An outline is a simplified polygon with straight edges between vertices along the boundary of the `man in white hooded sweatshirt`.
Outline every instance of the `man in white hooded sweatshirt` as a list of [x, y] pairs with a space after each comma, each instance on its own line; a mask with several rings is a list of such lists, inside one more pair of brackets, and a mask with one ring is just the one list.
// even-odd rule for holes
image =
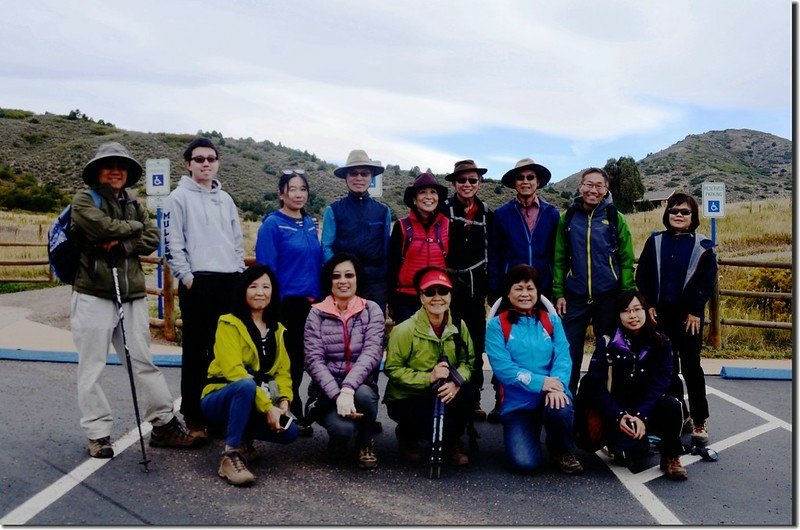
[[183, 322], [182, 335], [181, 410], [190, 433], [197, 438], [206, 438], [205, 425], [199, 405], [201, 392], [206, 383], [208, 366], [215, 356], [213, 350], [218, 317], [232, 310], [229, 298], [244, 267], [243, 237], [237, 209], [230, 195], [221, 189], [221, 182], [215, 178], [219, 169], [219, 154], [215, 145], [207, 138], [200, 137], [193, 140], [184, 151], [184, 159], [190, 176], [182, 176], [176, 189], [172, 191], [167, 202], [163, 224], [165, 256], [174, 275], [179, 281], [179, 303]]

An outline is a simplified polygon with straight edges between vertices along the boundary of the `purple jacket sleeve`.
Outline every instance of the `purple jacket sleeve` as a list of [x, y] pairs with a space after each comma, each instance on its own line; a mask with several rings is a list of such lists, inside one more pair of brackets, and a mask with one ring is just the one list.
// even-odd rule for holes
[[362, 322], [366, 321], [363, 330], [363, 346], [349, 372], [343, 381], [342, 386], [347, 386], [355, 390], [360, 386], [380, 363], [383, 356], [383, 351], [385, 328], [385, 320], [379, 305], [369, 300], [361, 315]]
[[305, 368], [311, 378], [325, 393], [328, 398], [334, 399], [340, 394], [340, 389], [339, 385], [330, 371], [327, 365], [325, 348], [322, 337], [322, 320], [319, 309], [312, 308], [307, 319], [304, 332], [305, 358]]

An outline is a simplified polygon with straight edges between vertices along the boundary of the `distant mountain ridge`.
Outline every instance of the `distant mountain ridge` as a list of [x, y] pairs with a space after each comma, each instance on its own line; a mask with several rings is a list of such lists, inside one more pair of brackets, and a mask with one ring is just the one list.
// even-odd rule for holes
[[[168, 158], [171, 162], [172, 187], [176, 186], [179, 178], [185, 171], [181, 156], [185, 147], [197, 134], [146, 133], [125, 130], [81, 116], [48, 114], [38, 115], [28, 111], [0, 108], [0, 163], [20, 172], [33, 174], [41, 184], [52, 184], [70, 194], [83, 187], [80, 172], [102, 142], [119, 141], [131, 150], [132, 155], [143, 163], [148, 158]], [[693, 135], [664, 150], [650, 155], [638, 162], [647, 191], [674, 188], [686, 190], [699, 197], [699, 185], [704, 180], [721, 180], [727, 183], [728, 202], [790, 195], [792, 187], [791, 161], [792, 147], [790, 141], [770, 134], [747, 130], [729, 130]], [[303, 168], [308, 174], [312, 195], [307, 210], [319, 217], [323, 208], [346, 193], [345, 183], [332, 174], [336, 166], [306, 151], [293, 149], [267, 141], [257, 142], [251, 138], [231, 139], [216, 131], [201, 133], [211, 138], [219, 148], [222, 162], [220, 180], [246, 216], [257, 220], [267, 211], [277, 208], [277, 180], [283, 168]], [[408, 209], [402, 202], [404, 189], [412, 183], [417, 170], [402, 170], [396, 165], [388, 165], [384, 175], [382, 201], [389, 205], [395, 216], [405, 215]], [[541, 195], [561, 208], [565, 207], [577, 187], [577, 173], [542, 190]], [[487, 179], [480, 191], [480, 198], [494, 208], [511, 199], [515, 193], [496, 180]], [[142, 180], [140, 188], [143, 196], [145, 186]], [[609, 156], [619, 157], [627, 154], [616, 153]]]

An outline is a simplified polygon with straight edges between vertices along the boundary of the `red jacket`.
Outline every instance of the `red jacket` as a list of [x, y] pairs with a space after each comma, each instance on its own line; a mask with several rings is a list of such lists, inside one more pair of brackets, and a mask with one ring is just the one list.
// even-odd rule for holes
[[449, 248], [449, 234], [450, 220], [440, 212], [436, 212], [433, 222], [425, 229], [413, 209], [408, 216], [397, 221], [394, 226], [390, 243], [389, 258], [389, 269], [398, 272], [390, 277], [390, 287], [394, 286], [396, 292], [413, 295], [417, 294], [413, 284], [413, 279], [416, 272], [427, 266], [435, 266], [446, 267], [445, 259]]

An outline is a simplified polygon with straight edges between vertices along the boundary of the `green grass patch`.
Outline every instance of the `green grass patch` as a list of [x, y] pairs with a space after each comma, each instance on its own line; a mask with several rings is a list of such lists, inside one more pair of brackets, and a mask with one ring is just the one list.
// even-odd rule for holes
[[19, 292], [33, 290], [37, 290], [46, 288], [55, 287], [59, 285], [57, 282], [0, 282], [0, 294], [6, 294]]

